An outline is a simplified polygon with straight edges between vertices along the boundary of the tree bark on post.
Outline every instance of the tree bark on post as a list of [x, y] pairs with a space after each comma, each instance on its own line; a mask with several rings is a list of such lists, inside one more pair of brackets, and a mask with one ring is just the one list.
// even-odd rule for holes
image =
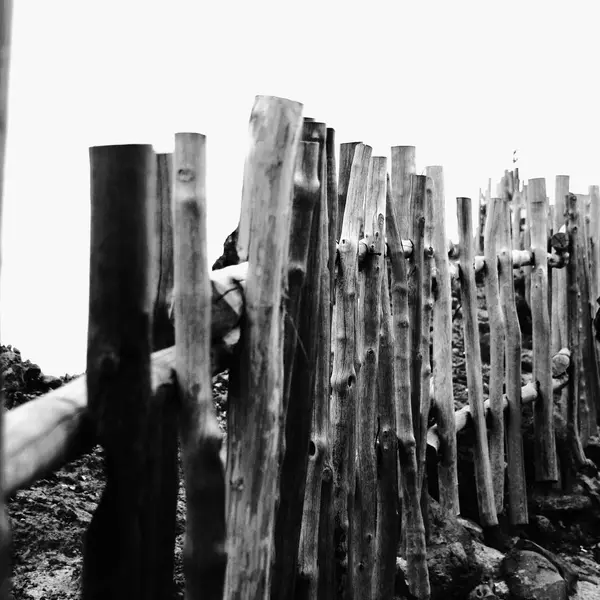
[[505, 349], [505, 322], [500, 299], [500, 292], [498, 270], [498, 234], [502, 218], [502, 201], [493, 197], [487, 207], [487, 215], [485, 227], [485, 251], [486, 267], [484, 280], [486, 301], [490, 327], [490, 361], [489, 392], [491, 413], [489, 439], [489, 448], [490, 460], [494, 485], [494, 494], [497, 512], [502, 514], [504, 505], [504, 490], [505, 468], [503, 391], [504, 381]]
[[[0, 233], [2, 229], [3, 196], [4, 184], [5, 157], [8, 117], [8, 88], [10, 64], [12, 24], [12, 0], [3, 0], [0, 4]], [[10, 577], [10, 564], [9, 560], [11, 539], [10, 526], [6, 510], [5, 501], [6, 497], [4, 479], [5, 460], [4, 455], [4, 393], [0, 391], [0, 474], [3, 474], [0, 478], [0, 600], [8, 600], [11, 586]], [[0, 388], [4, 389], [2, 375], [0, 372]], [[0, 249], [0, 265], [1, 263], [1, 247]]]
[[105, 451], [106, 486], [85, 538], [82, 598], [86, 600], [105, 598], [141, 599], [157, 598], [164, 574], [154, 562], [153, 547], [162, 540], [156, 536], [154, 505], [153, 474], [149, 472], [146, 448], [153, 443], [153, 432], [149, 428], [149, 412], [151, 392], [150, 369], [151, 300], [149, 291], [150, 223], [155, 195], [155, 156], [150, 145], [121, 145], [90, 148], [91, 180], [91, 220], [90, 297], [87, 362], [88, 405], [101, 443]]
[[206, 140], [203, 135], [192, 133], [177, 133], [175, 137], [173, 197], [176, 367], [181, 403], [180, 427], [187, 510], [183, 559], [186, 582], [186, 600], [202, 599], [217, 600], [222, 599], [226, 564], [225, 543], [225, 483], [223, 467], [219, 455], [223, 439], [216, 417], [212, 400], [212, 381], [210, 369], [211, 292], [206, 251]]
[[558, 472], [554, 431], [554, 406], [552, 388], [551, 341], [550, 320], [547, 302], [548, 293], [547, 230], [547, 202], [544, 178], [529, 179], [528, 190], [528, 214], [531, 218], [530, 237], [535, 266], [531, 272], [531, 303], [533, 323], [533, 378], [539, 387], [539, 396], [534, 405], [534, 423], [535, 431], [534, 442], [536, 482], [557, 482]]
[[483, 405], [483, 394], [481, 374], [481, 360], [477, 322], [476, 289], [474, 266], [471, 199], [462, 197], [457, 199], [459, 242], [461, 246], [461, 268], [460, 272], [461, 294], [465, 317], [464, 332], [469, 403], [474, 422], [476, 440], [474, 449], [475, 475], [480, 519], [483, 527], [493, 527], [498, 525], [494, 496], [491, 468], [488, 450], [487, 429]]
[[289, 236], [293, 176], [302, 122], [302, 104], [275, 97], [257, 96], [250, 120], [250, 145], [245, 164], [242, 211], [255, 216], [251, 219], [248, 250], [249, 263], [246, 284], [246, 309], [239, 346], [239, 360], [230, 375], [227, 467], [228, 496], [227, 501], [227, 563], [224, 598], [231, 600], [253, 599], [266, 596], [270, 587], [276, 498], [278, 489], [280, 428], [282, 418], [284, 289]]
[[358, 372], [360, 368], [356, 349], [357, 329], [357, 279], [359, 227], [358, 214], [363, 208], [367, 172], [372, 150], [369, 146], [357, 144], [350, 174], [346, 206], [344, 212], [341, 237], [338, 247], [338, 260], [336, 276], [336, 300], [334, 309], [335, 337], [334, 355], [331, 381], [332, 391], [331, 413], [332, 423], [332, 460], [334, 471], [333, 496], [335, 554], [336, 558], [335, 579], [336, 593], [352, 595], [351, 573], [348, 568], [351, 561], [348, 555], [352, 533], [349, 518], [352, 513], [352, 493], [355, 474], [355, 419]]
[[432, 166], [426, 168], [426, 173], [433, 181], [434, 230], [433, 235], [434, 256], [436, 273], [436, 293], [434, 298], [433, 319], [433, 326], [435, 333], [433, 337], [433, 376], [436, 399], [435, 407], [441, 444], [438, 467], [439, 493], [440, 504], [452, 514], [459, 514], [458, 478], [457, 469], [457, 445], [454, 415], [454, 403], [452, 379], [452, 327], [451, 284], [448, 254], [445, 250], [447, 243], [445, 220], [445, 201], [443, 171], [442, 166]]

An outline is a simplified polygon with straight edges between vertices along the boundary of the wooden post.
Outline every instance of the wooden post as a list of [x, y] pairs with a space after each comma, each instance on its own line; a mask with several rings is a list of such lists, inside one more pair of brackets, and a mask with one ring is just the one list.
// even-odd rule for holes
[[153, 560], [153, 549], [160, 541], [155, 530], [153, 474], [149, 472], [146, 450], [154, 441], [154, 432], [149, 430], [151, 301], [149, 290], [149, 237], [155, 197], [155, 157], [150, 145], [91, 147], [91, 224], [90, 301], [87, 362], [88, 406], [106, 456], [106, 486], [85, 538], [82, 597], [86, 600], [105, 598], [156, 598], [163, 586], [160, 579], [173, 573], [164, 574]]
[[412, 218], [411, 213], [410, 195], [411, 193], [411, 175], [415, 174], [416, 170], [415, 156], [416, 150], [414, 146], [393, 146], [391, 149], [391, 182], [394, 205], [396, 212], [396, 216], [398, 220], [397, 224], [399, 228], [400, 239], [409, 239], [410, 222]]
[[156, 201], [154, 217], [153, 246], [154, 246], [151, 285], [151, 290], [154, 295], [153, 300], [153, 317], [152, 350], [156, 351], [174, 345], [175, 341], [173, 323], [170, 315], [174, 290], [173, 241], [173, 230], [171, 197], [172, 175], [172, 153], [156, 154]]
[[433, 377], [436, 400], [436, 410], [439, 436], [442, 440], [438, 466], [440, 504], [452, 514], [459, 514], [458, 478], [457, 471], [457, 446], [454, 415], [454, 403], [452, 379], [452, 325], [451, 284], [448, 255], [446, 251], [447, 237], [445, 223], [445, 201], [443, 171], [442, 166], [431, 166], [426, 169], [427, 176], [432, 178], [434, 187], [433, 204], [435, 217], [433, 221], [433, 238], [437, 291], [434, 299], [433, 318]]
[[383, 599], [393, 597], [396, 568], [399, 516], [398, 475], [398, 443], [395, 410], [394, 337], [386, 260], [383, 260], [382, 276], [381, 315], [382, 323], [380, 339], [378, 383], [377, 395], [378, 399], [377, 407], [379, 416], [379, 433], [377, 441], [377, 520], [374, 597]]
[[329, 252], [327, 266], [330, 276], [330, 291], [328, 295], [330, 303], [330, 312], [333, 312], [334, 290], [335, 264], [337, 249], [337, 224], [339, 220], [338, 209], [339, 211], [338, 200], [337, 175], [335, 153], [335, 130], [328, 127], [326, 133], [326, 161], [327, 181], [326, 188], [328, 215], [328, 224]]
[[363, 267], [365, 283], [362, 304], [361, 324], [364, 328], [360, 376], [358, 380], [358, 391], [356, 417], [356, 450], [357, 462], [355, 483], [351, 490], [354, 496], [352, 531], [352, 576], [354, 597], [367, 600], [374, 597], [374, 582], [377, 494], [377, 472], [375, 450], [377, 431], [377, 390], [381, 317], [381, 283], [385, 237], [385, 203], [387, 159], [383, 157], [375, 157], [371, 159], [372, 173], [366, 195], [365, 235], [368, 251]]
[[337, 188], [338, 208], [337, 234], [336, 237], [338, 241], [341, 235], [345, 210], [349, 188], [351, 170], [356, 148], [362, 142], [350, 142], [341, 144], [340, 149], [340, 166], [338, 184]]
[[539, 387], [539, 396], [534, 405], [534, 422], [535, 432], [534, 441], [536, 482], [554, 482], [558, 480], [558, 472], [553, 421], [554, 417], [554, 408], [552, 387], [551, 340], [550, 321], [547, 302], [548, 293], [547, 228], [547, 202], [544, 178], [529, 179], [528, 190], [528, 214], [531, 220], [530, 231], [531, 249], [534, 254], [535, 267], [531, 271], [531, 298], [533, 337], [533, 378]]
[[590, 267], [591, 283], [590, 293], [591, 293], [590, 301], [592, 304], [594, 314], [598, 306], [596, 301], [600, 295], [600, 186], [593, 185], [589, 186], [590, 204], [590, 217], [589, 238], [591, 246], [591, 263]]
[[372, 151], [371, 147], [359, 143], [355, 149], [349, 180], [346, 206], [343, 215], [342, 232], [339, 243], [335, 290], [337, 295], [334, 310], [335, 333], [331, 337], [335, 340], [331, 382], [332, 392], [331, 410], [332, 460], [334, 471], [333, 496], [335, 555], [336, 559], [335, 578], [336, 593], [352, 593], [349, 568], [351, 561], [348, 556], [351, 533], [348, 514], [352, 514], [352, 493], [355, 471], [355, 448], [354, 437], [358, 371], [360, 367], [356, 350], [357, 330], [357, 261], [359, 226], [358, 213], [362, 211], [366, 182], [366, 175]]
[[498, 273], [498, 232], [501, 225], [501, 216], [502, 202], [497, 198], [492, 198], [487, 206], [487, 215], [484, 233], [485, 242], [484, 246], [486, 265], [484, 281], [485, 288], [486, 304], [488, 312], [490, 329], [490, 359], [489, 392], [491, 418], [489, 422], [489, 450], [494, 488], [494, 494], [497, 513], [502, 513], [504, 506], [505, 453], [504, 442], [504, 420], [503, 399], [505, 348], [505, 322], [500, 299], [500, 293]]
[[289, 397], [283, 408], [285, 428], [282, 432], [281, 466], [279, 476], [279, 502], [277, 506], [274, 537], [275, 551], [270, 598], [283, 600], [293, 597], [297, 570], [298, 546], [300, 538], [307, 470], [307, 459], [315, 391], [314, 386], [320, 284], [321, 258], [320, 238], [321, 230], [321, 208], [326, 198], [325, 194], [324, 125], [311, 122], [304, 125], [305, 140], [307, 127], [320, 126], [319, 137], [324, 144], [303, 141], [299, 145], [294, 183], [294, 193], [288, 259], [288, 308], [285, 327], [285, 344], [293, 343], [301, 348], [287, 365], [284, 354], [285, 378], [289, 380]]
[[[552, 330], [552, 351], [556, 353], [562, 346], [567, 346], [566, 317], [567, 292], [566, 273], [566, 269], [561, 269], [553, 271], [552, 284], [553, 307], [551, 328]], [[565, 224], [566, 220], [566, 197], [569, 192], [569, 176], [561, 175], [556, 175], [555, 186], [554, 233], [558, 233]]]
[[[8, 119], [8, 88], [10, 64], [12, 21], [12, 0], [3, 0], [0, 4], [0, 233], [2, 229], [3, 198], [4, 182], [5, 157]], [[0, 478], [0, 600], [8, 600], [10, 593], [10, 547], [11, 541], [10, 526], [6, 510], [4, 476], [5, 461], [3, 453], [4, 443], [4, 393], [0, 391], [0, 474], [3, 474]], [[2, 375], [0, 372], [0, 389], [4, 389]], [[1, 248], [0, 250], [0, 265], [1, 263]]]
[[280, 424], [282, 415], [283, 373], [283, 332], [284, 308], [283, 297], [288, 247], [293, 178], [297, 149], [302, 123], [302, 104], [275, 97], [257, 96], [250, 119], [250, 145], [245, 164], [242, 209], [253, 215], [249, 238], [249, 261], [246, 285], [246, 310], [239, 346], [239, 361], [230, 372], [227, 479], [229, 490], [227, 501], [227, 563], [224, 598], [230, 599], [266, 597], [270, 588], [276, 494], [278, 489]]
[[206, 251], [206, 140], [203, 135], [192, 133], [177, 133], [175, 137], [173, 192], [175, 310], [176, 367], [181, 403], [180, 426], [187, 506], [186, 527], [183, 557], [187, 599], [205, 598], [216, 600], [222, 598], [226, 563], [225, 544], [225, 484], [223, 467], [219, 455], [222, 443], [222, 435], [217, 422], [212, 399], [212, 382], [210, 368], [211, 292]]
[[473, 266], [474, 259], [472, 227], [472, 211], [470, 198], [457, 198], [459, 240], [461, 247], [460, 272], [461, 294], [464, 310], [464, 329], [469, 403], [473, 417], [476, 441], [474, 451], [475, 473], [480, 520], [483, 527], [492, 527], [498, 524], [495, 502], [491, 468], [488, 449], [487, 431], [483, 406], [483, 391], [481, 375], [481, 363], [477, 317], [475, 273]]
[[425, 528], [420, 503], [416, 443], [414, 432], [410, 393], [409, 373], [410, 359], [410, 342], [408, 288], [404, 251], [396, 218], [392, 191], [389, 179], [386, 197], [386, 227], [392, 277], [392, 287], [394, 346], [394, 369], [396, 418], [401, 476], [399, 480], [403, 487], [403, 529], [403, 533], [406, 543], [407, 572], [409, 587], [412, 594], [419, 598], [430, 598], [430, 587], [426, 557]]

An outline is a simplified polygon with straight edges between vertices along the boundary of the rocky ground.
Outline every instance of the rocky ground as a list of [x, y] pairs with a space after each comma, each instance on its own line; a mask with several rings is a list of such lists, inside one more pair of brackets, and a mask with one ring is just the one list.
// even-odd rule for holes
[[[485, 545], [483, 532], [472, 519], [452, 520], [432, 501], [432, 535], [429, 558], [434, 598], [515, 598], [564, 599], [570, 591], [572, 599], [600, 599], [600, 482], [596, 477], [581, 480], [572, 496], [543, 497], [532, 495], [531, 525], [520, 532], [520, 537], [507, 538], [502, 552]], [[16, 600], [78, 599], [83, 537], [102, 492], [102, 449], [96, 448], [94, 452], [72, 463], [9, 499], [8, 506], [13, 536], [13, 593]], [[10, 347], [0, 347], [0, 364], [5, 378], [6, 400], [8, 409], [61, 385], [71, 377], [56, 378], [45, 377], [39, 367], [22, 358], [18, 351]], [[468, 401], [460, 314], [454, 323], [454, 394], [457, 409]], [[181, 559], [185, 514], [183, 490], [179, 489], [178, 522], [176, 546], [176, 570], [177, 598], [184, 598]], [[213, 393], [221, 424], [225, 422], [227, 378], [225, 374], [214, 378]], [[486, 357], [487, 312], [480, 292], [479, 322], [482, 339], [482, 355]], [[461, 441], [461, 478], [469, 478], [468, 433]], [[465, 485], [466, 492], [461, 494], [465, 516], [474, 517], [472, 486]], [[524, 383], [531, 377], [527, 348], [531, 340], [524, 335]], [[590, 452], [600, 462], [600, 441], [590, 445]], [[483, 364], [484, 393], [487, 393], [488, 366]], [[550, 560], [542, 555], [537, 544], [550, 551]], [[399, 576], [398, 593], [405, 589]], [[400, 557], [399, 575], [405, 565]], [[522, 324], [525, 334], [528, 326], [526, 319]]]

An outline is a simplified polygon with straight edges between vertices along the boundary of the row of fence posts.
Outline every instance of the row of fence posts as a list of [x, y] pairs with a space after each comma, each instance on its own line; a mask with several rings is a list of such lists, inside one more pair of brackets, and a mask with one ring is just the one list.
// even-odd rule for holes
[[[517, 173], [505, 173], [497, 197], [481, 204], [487, 215], [474, 236], [471, 199], [458, 198], [459, 247], [449, 260], [442, 167], [428, 167], [424, 176], [415, 175], [415, 147], [392, 147], [391, 164], [362, 143], [342, 144], [337, 178], [334, 130], [302, 116], [302, 104], [273, 97], [257, 97], [251, 116], [237, 247], [238, 260], [248, 262], [240, 337], [230, 364], [226, 464], [222, 462], [221, 440], [211, 396], [211, 351], [216, 338], [211, 317], [213, 302], [206, 258], [205, 136], [177, 133], [173, 157], [155, 155], [150, 145], [91, 147], [91, 204], [90, 305], [87, 370], [87, 401], [94, 432], [104, 449], [106, 486], [85, 538], [83, 598], [163, 598], [172, 595], [179, 436], [187, 503], [183, 557], [187, 598], [393, 598], [398, 549], [406, 556], [408, 587], [417, 598], [430, 597], [427, 557], [429, 483], [426, 465], [428, 445], [437, 450], [439, 501], [450, 516], [459, 514], [456, 435], [460, 418], [453, 405], [451, 281], [458, 276], [463, 309], [469, 412], [475, 433], [474, 460], [480, 525], [494, 531], [504, 510], [505, 455], [509, 521], [513, 525], [528, 523], [521, 412], [525, 400], [534, 406], [536, 483], [563, 486], [585, 462], [584, 445], [595, 429], [598, 382], [591, 299], [598, 296], [598, 187], [590, 189], [589, 215], [580, 216], [588, 199], [565, 192], [564, 211], [557, 201], [552, 223], [543, 178], [520, 187]], [[533, 318], [533, 389], [524, 394], [521, 378], [521, 335], [516, 308], [513, 269], [531, 267], [528, 295]], [[483, 272], [491, 346], [489, 400], [484, 403], [477, 312], [476, 272]], [[571, 360], [564, 410], [564, 439], [555, 444], [553, 355], [560, 351]], [[166, 310], [173, 296], [176, 385], [162, 385], [149, 355], [173, 342]], [[520, 211], [527, 211], [524, 232], [513, 228]], [[553, 268], [567, 265], [563, 285]], [[476, 255], [475, 243], [483, 237], [483, 255]], [[437, 426], [428, 427], [432, 410]]]

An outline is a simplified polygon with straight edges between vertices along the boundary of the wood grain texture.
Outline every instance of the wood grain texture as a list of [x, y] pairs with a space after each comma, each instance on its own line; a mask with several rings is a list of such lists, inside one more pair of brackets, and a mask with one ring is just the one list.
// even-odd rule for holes
[[267, 96], [257, 96], [250, 118], [250, 146], [245, 165], [242, 207], [249, 206], [252, 217], [250, 228], [245, 303], [245, 314], [235, 369], [230, 370], [227, 473], [227, 563], [224, 597], [230, 600], [252, 599], [267, 596], [270, 585], [276, 500], [278, 487], [280, 430], [282, 417], [284, 289], [288, 248], [293, 178], [297, 150], [302, 124], [302, 104], [293, 101]]
[[[566, 270], [559, 273], [553, 273], [552, 288], [553, 307], [551, 327], [552, 329], [552, 350], [555, 352], [560, 348], [568, 344], [566, 329], [566, 313], [567, 293]], [[555, 233], [559, 231], [566, 223], [566, 197], [569, 192], [569, 187], [570, 177], [566, 175], [557, 175], [555, 179], [554, 228]]]

